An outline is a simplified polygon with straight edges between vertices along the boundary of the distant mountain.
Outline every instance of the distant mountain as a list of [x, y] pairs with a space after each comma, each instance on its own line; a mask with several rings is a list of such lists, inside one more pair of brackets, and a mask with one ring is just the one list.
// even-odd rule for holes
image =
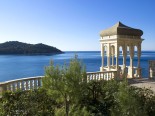
[[54, 47], [46, 45], [41, 43], [37, 44], [29, 44], [16, 41], [8, 41], [10, 42], [0, 43], [0, 54], [58, 54], [63, 53], [62, 51]]

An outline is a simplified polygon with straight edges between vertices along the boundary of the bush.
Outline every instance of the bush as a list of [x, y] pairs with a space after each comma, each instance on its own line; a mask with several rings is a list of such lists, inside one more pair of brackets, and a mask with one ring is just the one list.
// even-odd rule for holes
[[45, 90], [41, 89], [37, 89], [39, 90], [28, 91], [24, 91], [10, 92], [6, 92], [4, 93], [2, 98], [1, 99], [1, 115], [5, 115], [3, 116], [10, 115], [8, 116], [16, 115], [20, 115], [24, 116], [31, 115], [54, 115], [54, 107], [56, 104], [56, 102], [50, 97], [52, 96], [47, 95]]

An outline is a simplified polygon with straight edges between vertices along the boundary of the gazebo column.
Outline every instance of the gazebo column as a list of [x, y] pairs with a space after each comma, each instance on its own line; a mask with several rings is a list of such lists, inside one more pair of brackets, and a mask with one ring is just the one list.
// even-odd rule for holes
[[133, 78], [134, 76], [134, 71], [133, 64], [134, 50], [134, 46], [132, 44], [130, 47], [129, 45], [130, 57], [130, 66], [128, 70], [128, 76], [129, 78]]
[[114, 54], [112, 54], [112, 66], [114, 66]]
[[141, 70], [140, 63], [141, 51], [141, 44], [138, 44], [137, 49], [137, 54], [138, 58], [137, 69], [136, 73], [137, 77], [141, 77]]
[[115, 70], [117, 71], [117, 78], [121, 77], [120, 76], [119, 64], [118, 60], [119, 56], [119, 47], [116, 43], [115, 48], [115, 54], [116, 66]]
[[116, 70], [118, 70], [118, 55], [116, 55]]
[[124, 54], [123, 57], [123, 74], [125, 72], [126, 68], [126, 54]]
[[112, 62], [112, 66], [114, 66], [114, 58], [115, 52], [115, 48], [116, 47], [112, 46], [111, 51]]
[[123, 55], [123, 71], [122, 72], [124, 76], [126, 72], [126, 60], [127, 52], [127, 48], [125, 44], [123, 47], [122, 45]]
[[101, 52], [102, 62], [101, 60], [102, 64], [100, 68], [100, 71], [104, 71], [104, 45], [105, 44], [101, 43]]
[[110, 69], [110, 56], [111, 52], [110, 48], [110, 44], [108, 44], [107, 55], [107, 62], [108, 72]]
[[104, 45], [102, 43], [102, 67], [104, 67]]
[[138, 45], [137, 48], [138, 52], [137, 50], [138, 62], [137, 67], [140, 68], [140, 63], [141, 51], [141, 45]]
[[116, 64], [116, 70], [118, 70], [119, 62], [118, 64], [119, 52], [119, 46], [117, 44], [115, 47], [115, 52]]

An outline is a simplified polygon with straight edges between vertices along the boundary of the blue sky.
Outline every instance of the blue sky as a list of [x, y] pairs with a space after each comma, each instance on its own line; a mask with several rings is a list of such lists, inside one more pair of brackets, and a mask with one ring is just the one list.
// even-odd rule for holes
[[0, 43], [7, 41], [18, 41], [35, 44], [38, 43], [42, 43], [54, 46], [64, 51], [96, 51], [100, 50], [100, 46], [99, 41], [100, 37], [99, 35], [100, 31], [109, 27], [120, 21], [126, 25], [136, 28], [141, 28], [145, 34], [141, 37], [145, 39], [143, 42], [142, 47], [143, 50], [155, 50], [155, 4], [155, 0], [0, 0]]

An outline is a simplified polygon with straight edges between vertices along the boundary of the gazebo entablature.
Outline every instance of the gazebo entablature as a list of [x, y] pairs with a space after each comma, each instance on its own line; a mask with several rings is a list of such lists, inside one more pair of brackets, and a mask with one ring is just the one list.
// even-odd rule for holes
[[[136, 69], [136, 74], [135, 74], [137, 77], [141, 77], [140, 59], [141, 55], [141, 44], [144, 39], [141, 38], [142, 33], [139, 33], [143, 31], [139, 30], [141, 31], [134, 29], [137, 31], [137, 33], [132, 31], [133, 35], [124, 35], [122, 34], [120, 35], [116, 33], [116, 35], [109, 35], [112, 33], [110, 33], [106, 30], [102, 32], [106, 32], [107, 35], [103, 35], [105, 34], [101, 32], [100, 36], [101, 36], [100, 40], [101, 46], [102, 66], [100, 67], [100, 71], [113, 71], [113, 70], [117, 71], [121, 70], [122, 74], [128, 73], [127, 74], [129, 78], [133, 78], [134, 77], [134, 69]], [[137, 67], [135, 67], [133, 66], [134, 52], [136, 47], [137, 49], [137, 54], [138, 60]], [[122, 48], [123, 64], [122, 66], [119, 66], [118, 57], [119, 59], [120, 52], [120, 48]], [[113, 34], [115, 29], [120, 28], [119, 26], [123, 26], [122, 30], [124, 27], [124, 25], [119, 22], [120, 23], [118, 23], [112, 27]], [[127, 68], [126, 63], [126, 58], [128, 54], [130, 57], [130, 64]], [[104, 64], [104, 56], [107, 56], [107, 64], [105, 67]], [[135, 30], [132, 28], [126, 26], [126, 28], [131, 28], [129, 29]], [[128, 34], [127, 31], [126, 33]], [[128, 67], [128, 72], [127, 70]], [[110, 30], [109, 28], [108, 30]], [[115, 63], [114, 61], [115, 59]]]

